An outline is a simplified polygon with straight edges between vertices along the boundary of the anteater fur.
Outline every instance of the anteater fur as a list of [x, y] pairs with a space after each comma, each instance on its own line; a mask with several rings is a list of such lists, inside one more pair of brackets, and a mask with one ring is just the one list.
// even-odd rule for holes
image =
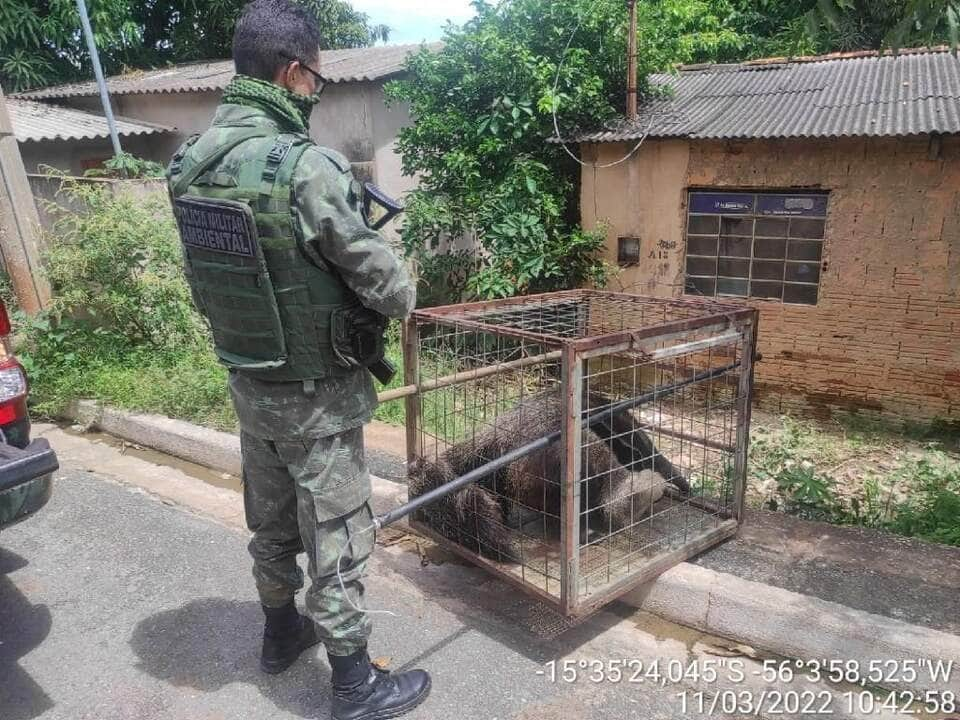
[[[416, 518], [467, 548], [489, 555], [515, 557], [517, 515], [525, 509], [547, 517], [560, 518], [562, 445], [559, 440], [417, 512]], [[593, 528], [605, 534], [645, 517], [662, 494], [665, 480], [685, 493], [689, 492], [689, 486], [681, 471], [656, 449], [650, 437], [640, 429], [627, 409], [592, 423], [582, 434], [581, 503], [586, 505], [586, 512], [581, 512], [581, 538]], [[560, 430], [565, 411], [559, 392], [543, 392], [523, 400], [511, 410], [498, 416], [489, 428], [451, 447], [435, 460], [417, 459], [409, 469], [409, 497], [419, 496], [528, 443]], [[610, 406], [613, 400], [597, 392], [586, 397], [590, 410], [597, 411]]]

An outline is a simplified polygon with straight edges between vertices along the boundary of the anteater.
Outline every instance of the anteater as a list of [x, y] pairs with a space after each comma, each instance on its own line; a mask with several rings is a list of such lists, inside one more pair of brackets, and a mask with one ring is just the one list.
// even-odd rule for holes
[[[532, 517], [540, 517], [541, 534], [556, 533], [561, 505], [561, 467], [564, 445], [558, 440], [417, 513], [416, 518], [460, 544], [487, 555], [516, 559], [517, 529]], [[658, 451], [650, 437], [640, 428], [629, 410], [623, 410], [590, 422], [579, 438], [582, 447], [581, 492], [581, 538], [586, 538], [585, 533], [605, 535], [628, 526], [649, 514], [654, 503], [662, 497], [666, 481], [688, 494], [690, 486], [681, 471]], [[435, 460], [416, 459], [409, 469], [409, 494], [412, 499], [530, 442], [560, 430], [565, 410], [558, 391], [549, 391], [525, 398], [511, 410], [498, 416], [491, 426], [473, 437], [453, 445]], [[588, 393], [585, 405], [595, 415], [614, 402], [600, 393]]]

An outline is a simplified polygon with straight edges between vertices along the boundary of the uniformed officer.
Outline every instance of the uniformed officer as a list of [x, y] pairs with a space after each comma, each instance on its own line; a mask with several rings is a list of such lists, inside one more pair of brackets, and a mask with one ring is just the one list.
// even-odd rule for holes
[[[415, 289], [401, 263], [366, 220], [362, 187], [353, 178], [348, 161], [339, 153], [316, 145], [309, 137], [308, 121], [322, 84], [318, 69], [320, 34], [314, 17], [288, 0], [256, 0], [247, 5], [236, 28], [232, 49], [237, 75], [226, 88], [210, 129], [187, 142], [172, 159], [167, 176], [184, 247], [185, 269], [195, 303], [209, 321], [217, 355], [230, 369], [229, 386], [241, 429], [245, 514], [252, 536], [253, 573], [265, 616], [261, 666], [269, 674], [286, 670], [303, 650], [322, 641], [332, 668], [334, 719], [349, 720], [394, 717], [418, 705], [430, 690], [430, 677], [422, 670], [391, 674], [371, 665], [366, 647], [371, 624], [362, 610], [364, 565], [374, 546], [369, 475], [364, 459], [362, 432], [377, 403], [369, 367], [382, 359], [385, 318], [403, 318], [414, 308]], [[306, 618], [298, 613], [293, 598], [304, 582], [295, 557], [306, 551], [311, 585], [305, 596]]]

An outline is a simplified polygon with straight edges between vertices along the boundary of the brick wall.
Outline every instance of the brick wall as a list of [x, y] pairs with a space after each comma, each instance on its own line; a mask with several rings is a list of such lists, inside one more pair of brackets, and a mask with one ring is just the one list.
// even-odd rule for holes
[[[608, 258], [615, 263], [617, 236], [641, 236], [641, 266], [624, 270], [613, 284], [627, 290], [656, 295], [682, 295], [686, 190], [691, 187], [763, 189], [814, 188], [830, 191], [819, 300], [816, 306], [786, 305], [772, 301], [748, 301], [761, 310], [759, 344], [765, 360], [756, 367], [760, 404], [778, 410], [814, 410], [857, 409], [899, 418], [960, 418], [960, 138], [950, 138], [931, 150], [928, 139], [848, 139], [836, 141], [650, 142], [629, 162], [610, 170], [583, 170], [582, 211], [585, 224], [608, 223]], [[597, 145], [584, 148], [585, 156], [605, 162], [622, 156], [624, 145]]]

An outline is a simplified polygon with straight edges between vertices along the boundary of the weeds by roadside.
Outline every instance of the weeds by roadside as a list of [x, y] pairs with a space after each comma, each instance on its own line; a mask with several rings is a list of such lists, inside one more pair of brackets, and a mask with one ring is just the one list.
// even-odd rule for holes
[[50, 365], [48, 355], [23, 354], [22, 359], [32, 383], [31, 411], [34, 416], [52, 418], [62, 417], [70, 401], [91, 398], [121, 409], [166, 415], [225, 431], [235, 431], [237, 424], [227, 389], [226, 371], [206, 347], [193, 347], [174, 353], [156, 354], [148, 352], [135, 352], [122, 357], [96, 356], [77, 362], [75, 353], [65, 353], [63, 362]]
[[884, 424], [850, 416], [832, 428], [812, 422], [758, 414], [752, 432], [748, 499], [753, 506], [786, 512], [806, 519], [821, 520], [837, 524], [878, 528], [935, 542], [960, 545], [960, 435], [944, 424], [914, 425], [899, 432]]
[[[403, 386], [403, 361], [402, 346], [400, 340], [400, 322], [391, 322], [388, 328], [386, 351], [387, 358], [397, 369], [397, 373], [387, 386], [383, 386], [377, 383], [377, 392]], [[384, 403], [377, 408], [375, 418], [380, 421], [396, 425], [403, 425], [405, 416], [404, 401], [400, 399]]]
[[60, 416], [70, 401], [80, 398], [94, 398], [122, 408], [167, 414], [229, 430], [235, 426], [225, 384], [225, 373], [210, 351], [204, 325], [194, 310], [180, 267], [180, 247], [168, 202], [162, 194], [146, 197], [115, 194], [98, 185], [65, 180], [61, 190], [70, 205], [84, 207], [84, 212], [60, 212], [46, 243], [45, 269], [53, 291], [53, 300], [46, 312], [32, 318], [16, 312], [17, 352], [31, 379], [34, 416]]

